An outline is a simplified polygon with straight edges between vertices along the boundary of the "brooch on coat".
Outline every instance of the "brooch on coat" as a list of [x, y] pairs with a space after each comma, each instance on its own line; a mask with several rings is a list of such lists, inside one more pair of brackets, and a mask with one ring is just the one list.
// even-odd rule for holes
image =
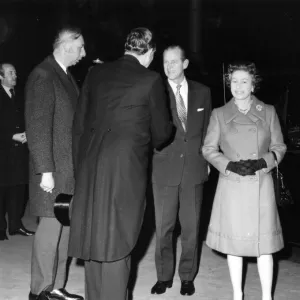
[[261, 105], [257, 105], [256, 108], [259, 112], [260, 111], [262, 110], [262, 106]]

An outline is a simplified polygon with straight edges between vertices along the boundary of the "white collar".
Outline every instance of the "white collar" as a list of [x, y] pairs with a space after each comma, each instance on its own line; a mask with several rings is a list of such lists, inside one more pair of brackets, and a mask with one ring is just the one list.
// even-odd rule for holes
[[58, 61], [54, 56], [55, 60], [63, 70], [67, 75], [67, 68], [59, 61]]

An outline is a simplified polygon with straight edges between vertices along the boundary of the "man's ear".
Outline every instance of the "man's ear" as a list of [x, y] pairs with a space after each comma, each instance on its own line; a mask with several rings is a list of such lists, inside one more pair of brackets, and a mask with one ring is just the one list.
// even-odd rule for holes
[[73, 51], [71, 43], [64, 43], [62, 46], [65, 53], [71, 53]]
[[183, 62], [183, 68], [186, 69], [187, 68], [189, 64], [189, 60], [187, 59], [186, 58]]

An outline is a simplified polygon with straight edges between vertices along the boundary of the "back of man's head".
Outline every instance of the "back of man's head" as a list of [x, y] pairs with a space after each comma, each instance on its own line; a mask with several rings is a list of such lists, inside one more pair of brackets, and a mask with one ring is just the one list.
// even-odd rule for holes
[[141, 27], [140, 28], [136, 28], [134, 29], [128, 34], [125, 45], [125, 52], [134, 53], [132, 54], [138, 55], [142, 55], [149, 51], [151, 49], [155, 50], [156, 46], [154, 41], [153, 40], [153, 35], [152, 33], [149, 29]]
[[61, 29], [60, 29], [57, 34], [54, 40], [53, 45], [53, 50], [55, 50], [59, 48], [62, 44], [66, 43], [70, 43], [79, 38], [82, 34], [80, 29], [75, 27], [65, 27]]

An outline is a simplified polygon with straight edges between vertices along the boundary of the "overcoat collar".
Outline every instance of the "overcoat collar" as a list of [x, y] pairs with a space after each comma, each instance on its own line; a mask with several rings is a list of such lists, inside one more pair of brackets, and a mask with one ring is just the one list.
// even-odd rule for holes
[[[257, 122], [259, 120], [265, 121], [266, 119], [266, 111], [265, 104], [254, 96], [252, 95], [253, 102], [249, 111], [247, 114], [242, 116], [244, 120], [246, 118], [245, 117], [249, 119], [253, 122]], [[237, 107], [234, 102], [234, 101], [233, 97], [224, 107], [224, 119], [226, 124], [234, 120], [236, 120], [240, 119], [241, 113], [239, 112]]]
[[79, 89], [72, 75], [68, 70], [68, 72], [70, 75], [71, 83], [66, 73], [56, 61], [53, 55], [49, 55], [46, 59], [47, 62], [53, 67], [55, 71], [58, 75], [68, 86], [72, 87], [72, 90], [74, 90], [76, 94], [75, 98], [77, 98], [79, 95]]

